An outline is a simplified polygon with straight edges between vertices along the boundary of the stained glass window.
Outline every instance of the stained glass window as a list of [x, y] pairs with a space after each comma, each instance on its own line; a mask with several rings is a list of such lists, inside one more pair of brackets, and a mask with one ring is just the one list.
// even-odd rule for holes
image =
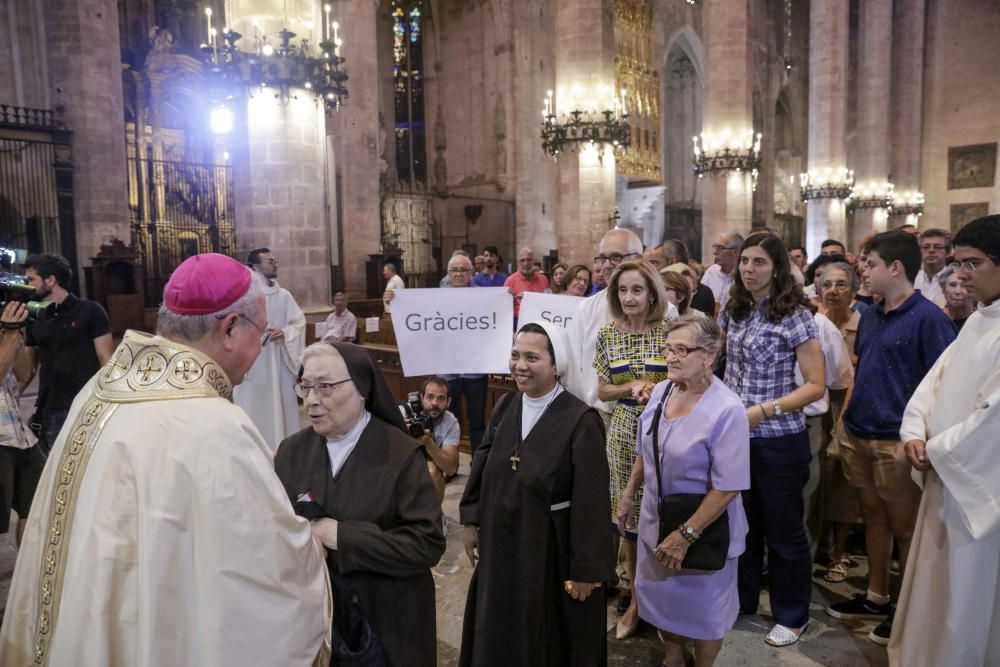
[[423, 94], [423, 0], [394, 0], [392, 4], [393, 32], [393, 72], [396, 150], [396, 168], [399, 181], [414, 184], [427, 182], [425, 112]]

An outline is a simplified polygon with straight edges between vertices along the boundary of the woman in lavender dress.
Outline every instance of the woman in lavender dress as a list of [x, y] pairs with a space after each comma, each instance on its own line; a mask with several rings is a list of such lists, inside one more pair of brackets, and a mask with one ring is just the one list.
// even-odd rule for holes
[[[636, 464], [623, 499], [633, 498], [632, 491], [644, 482], [646, 491], [641, 503], [638, 531], [638, 562], [635, 586], [640, 617], [661, 630], [666, 649], [663, 666], [682, 667], [686, 664], [685, 640], [693, 640], [696, 667], [711, 667], [722, 646], [724, 637], [735, 621], [740, 607], [737, 589], [737, 558], [743, 552], [747, 527], [740, 492], [749, 488], [749, 422], [740, 398], [711, 373], [720, 348], [720, 329], [714, 321], [699, 315], [685, 315], [669, 323], [663, 352], [668, 366], [668, 381], [658, 383], [639, 422]], [[656, 466], [650, 430], [655, 409], [667, 391], [658, 430], [663, 496], [680, 493], [706, 494], [697, 511], [660, 542]], [[701, 532], [728, 509], [730, 544], [724, 568], [713, 572], [681, 569], [681, 562]], [[624, 525], [629, 519], [629, 508], [619, 503], [619, 522]]]

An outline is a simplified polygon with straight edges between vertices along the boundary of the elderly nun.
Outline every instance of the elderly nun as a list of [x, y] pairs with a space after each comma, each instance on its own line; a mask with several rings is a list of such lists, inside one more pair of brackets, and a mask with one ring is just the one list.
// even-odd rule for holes
[[460, 665], [565, 665], [582, 666], [606, 664], [606, 583], [612, 578], [614, 563], [612, 536], [605, 523], [610, 514], [609, 477], [603, 422], [597, 413], [561, 385], [572, 363], [564, 330], [547, 322], [525, 324], [517, 331], [508, 366], [518, 389], [498, 401], [482, 444], [478, 448], [460, 508], [466, 551], [476, 569], [471, 579], [464, 620]]
[[430, 568], [437, 564], [445, 548], [440, 507], [421, 444], [407, 436], [401, 414], [382, 376], [364, 348], [348, 343], [316, 343], [304, 350], [297, 393], [302, 397], [311, 425], [281, 442], [275, 458], [275, 470], [297, 510], [307, 503], [324, 517], [313, 521], [313, 531], [329, 552], [328, 562], [357, 593], [364, 616], [381, 643], [389, 665], [423, 667], [436, 666], [435, 588]]

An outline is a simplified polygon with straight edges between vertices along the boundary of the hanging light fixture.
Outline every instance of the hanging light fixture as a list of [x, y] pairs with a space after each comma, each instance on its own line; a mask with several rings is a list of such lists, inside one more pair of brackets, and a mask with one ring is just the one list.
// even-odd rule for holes
[[800, 173], [800, 197], [803, 202], [821, 199], [840, 199], [845, 200], [850, 197], [854, 183], [854, 171], [845, 167], [838, 167]]
[[582, 86], [573, 86], [572, 102], [567, 104], [571, 111], [557, 115], [554, 92], [549, 90], [543, 101], [542, 149], [554, 157], [568, 148], [576, 148], [581, 145], [593, 145], [602, 153], [607, 148], [618, 150], [629, 146], [631, 142], [631, 133], [626, 105], [626, 91], [622, 89], [620, 99], [609, 92], [611, 88], [604, 86], [591, 97], [591, 101], [587, 101]]
[[876, 209], [880, 208], [888, 210], [893, 208], [895, 195], [893, 184], [886, 181], [880, 182], [870, 181], [866, 183], [853, 185], [851, 193], [846, 202], [848, 209], [853, 210]]
[[[345, 84], [349, 77], [343, 67], [345, 60], [341, 55], [342, 42], [339, 23], [331, 20], [331, 4], [323, 5], [321, 38], [316, 51], [307, 39], [294, 40], [298, 35], [287, 28], [287, 2], [282, 29], [272, 35], [265, 34], [256, 18], [250, 19], [253, 26], [252, 51], [244, 51], [237, 45], [244, 35], [225, 26], [219, 34], [210, 7], [205, 8], [206, 26], [206, 41], [200, 46], [211, 87], [210, 98], [220, 101], [232, 98], [240, 89], [267, 91], [273, 91], [274, 96], [286, 102], [297, 97], [296, 91], [304, 90], [324, 102], [327, 109], [335, 110], [340, 108], [349, 95]], [[239, 18], [228, 14], [226, 18], [230, 25]]]
[[707, 131], [693, 138], [693, 169], [698, 178], [703, 178], [705, 174], [728, 171], [747, 172], [751, 177], [754, 190], [761, 163], [761, 143], [762, 135], [749, 128], [733, 132], [729, 127], [717, 132]]

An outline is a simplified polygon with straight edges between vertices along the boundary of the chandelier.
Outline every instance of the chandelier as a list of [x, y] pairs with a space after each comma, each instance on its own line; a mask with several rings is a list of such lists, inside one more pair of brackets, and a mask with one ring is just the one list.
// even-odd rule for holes
[[887, 182], [870, 181], [864, 184], [855, 184], [849, 197], [846, 202], [848, 209], [854, 210], [875, 209], [892, 209], [895, 197], [894, 184]]
[[910, 215], [921, 216], [924, 210], [925, 197], [924, 193], [916, 191], [907, 191], [896, 195], [891, 212], [894, 215]]
[[750, 172], [756, 187], [756, 179], [761, 163], [760, 151], [762, 134], [756, 133], [751, 129], [732, 132], [728, 127], [719, 132], [704, 132], [699, 136], [693, 137], [693, 170], [700, 179], [706, 173], [722, 171]]
[[846, 168], [826, 168], [821, 170], [807, 172], [800, 174], [800, 197], [803, 202], [819, 199], [848, 199], [851, 195], [854, 183], [854, 171]]
[[[257, 19], [253, 18], [252, 52], [243, 51], [237, 44], [244, 36], [229, 27], [223, 27], [221, 34], [213, 23], [213, 10], [205, 7], [207, 40], [200, 47], [209, 77], [210, 95], [214, 101], [220, 102], [232, 98], [240, 89], [266, 91], [273, 90], [275, 97], [285, 102], [298, 96], [294, 90], [301, 89], [308, 91], [317, 99], [322, 99], [327, 109], [338, 110], [349, 96], [345, 84], [349, 77], [342, 67], [345, 60], [340, 54], [342, 43], [339, 33], [339, 23], [330, 20], [331, 5], [326, 3], [323, 7], [322, 31], [317, 50], [308, 39], [300, 39], [297, 44], [292, 41], [297, 35], [286, 27], [271, 36], [263, 32]], [[230, 22], [235, 17], [227, 17]]]
[[[602, 154], [608, 145], [614, 150], [627, 147], [631, 144], [631, 133], [625, 101], [625, 91], [621, 90], [621, 99], [607, 94], [609, 88], [604, 87], [597, 99], [611, 97], [601, 102], [592, 102], [576, 108], [576, 104], [569, 104], [572, 110], [557, 116], [553, 91], [549, 90], [543, 101], [542, 147], [549, 155], [556, 157], [562, 151], [570, 147], [575, 148], [581, 144], [588, 144], [597, 147]], [[574, 87], [575, 99], [580, 100], [580, 87]]]

